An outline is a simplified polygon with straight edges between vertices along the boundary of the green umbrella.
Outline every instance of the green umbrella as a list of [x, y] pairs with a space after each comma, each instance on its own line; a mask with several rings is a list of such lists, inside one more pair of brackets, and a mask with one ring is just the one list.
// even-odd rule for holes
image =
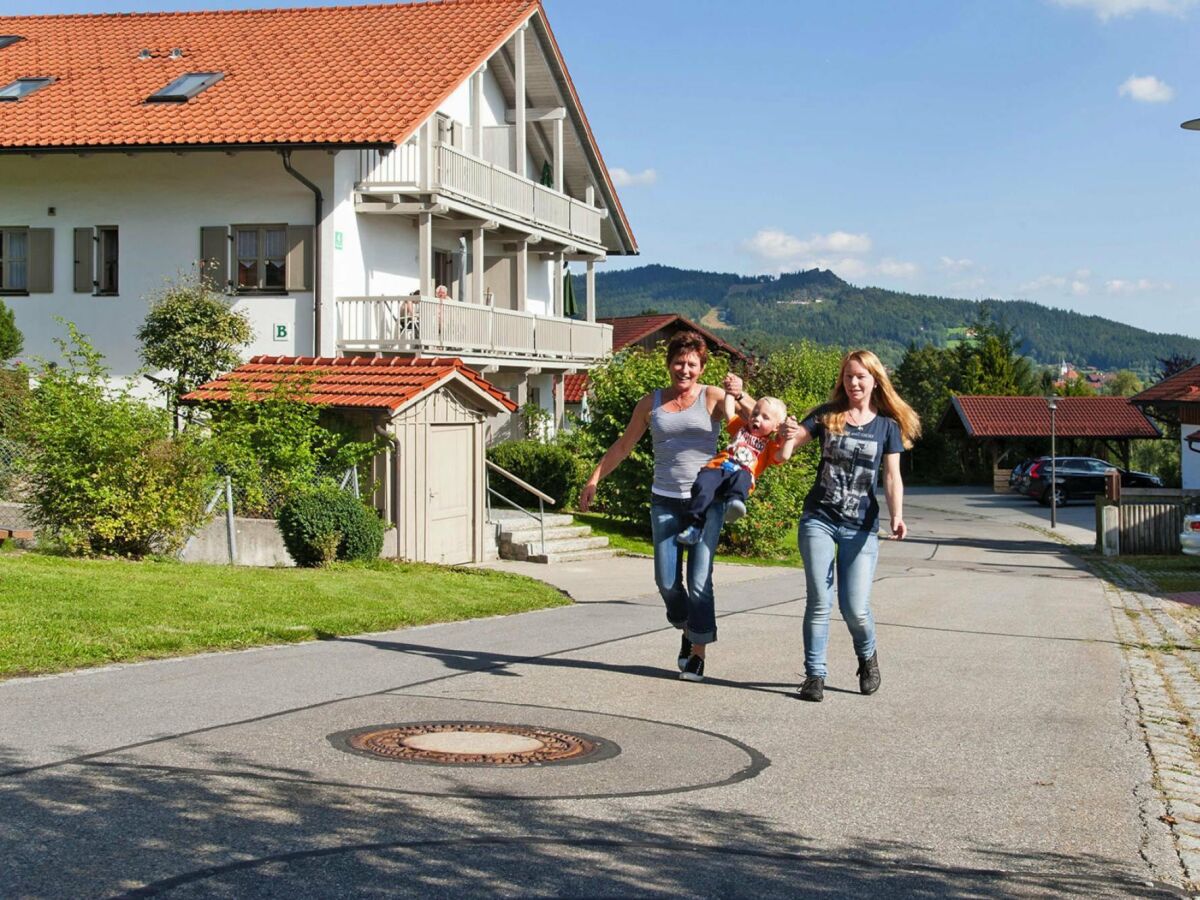
[[540, 182], [542, 185], [553, 188], [554, 184], [553, 170], [549, 161], [544, 161], [543, 166], [541, 171]]
[[578, 311], [574, 284], [574, 280], [571, 274], [568, 266], [564, 272], [563, 297], [563, 313], [565, 317], [573, 317], [577, 315]]

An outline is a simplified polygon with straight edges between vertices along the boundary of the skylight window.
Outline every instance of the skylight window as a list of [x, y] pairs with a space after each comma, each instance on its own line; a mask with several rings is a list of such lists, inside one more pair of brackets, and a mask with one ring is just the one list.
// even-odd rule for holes
[[0, 101], [14, 102], [22, 99], [32, 93], [52, 83], [53, 78], [20, 78], [0, 89]]
[[216, 72], [202, 72], [198, 73], [188, 73], [179, 77], [163, 88], [148, 97], [146, 102], [181, 103], [185, 102], [220, 80], [224, 77], [224, 73]]
[[23, 40], [23, 37], [18, 35], [0, 35], [0, 49], [2, 49], [22, 40]]

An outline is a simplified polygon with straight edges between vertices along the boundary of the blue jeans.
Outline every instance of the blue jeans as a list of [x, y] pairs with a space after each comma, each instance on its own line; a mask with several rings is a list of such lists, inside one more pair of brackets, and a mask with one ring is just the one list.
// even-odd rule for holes
[[835, 571], [837, 580], [839, 608], [852, 636], [855, 652], [859, 658], [869, 658], [875, 651], [875, 626], [870, 606], [870, 594], [878, 556], [879, 539], [875, 532], [855, 527], [834, 525], [819, 517], [807, 515], [799, 522], [798, 543], [804, 565], [807, 593], [803, 627], [806, 677], [827, 677], [826, 660]]
[[[689, 499], [652, 495], [650, 511], [656, 585], [665, 603], [667, 619], [673, 626], [684, 630], [692, 643], [707, 644], [716, 641], [717, 635], [712, 577], [713, 561], [724, 517], [725, 503], [721, 501], [714, 502], [707, 511], [700, 542], [691, 547], [681, 547], [675, 537], [690, 524], [688, 512]], [[684, 581], [684, 553], [687, 557], [686, 588]]]

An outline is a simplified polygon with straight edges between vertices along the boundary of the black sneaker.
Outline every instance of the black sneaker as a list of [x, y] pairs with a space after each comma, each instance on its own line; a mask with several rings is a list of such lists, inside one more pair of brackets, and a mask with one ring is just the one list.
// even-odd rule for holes
[[824, 678], [819, 676], [812, 676], [807, 677], [799, 689], [799, 696], [801, 700], [816, 702], [821, 702], [823, 699], [823, 694]]
[[682, 636], [677, 663], [678, 667], [681, 672], [685, 669], [692, 650], [692, 643], [685, 632]]
[[704, 659], [695, 655], [690, 655], [680, 675], [681, 680], [696, 682], [702, 681], [704, 676]]
[[870, 695], [877, 691], [881, 683], [881, 679], [876, 650], [869, 659], [859, 658], [859, 665], [857, 671], [861, 694]]

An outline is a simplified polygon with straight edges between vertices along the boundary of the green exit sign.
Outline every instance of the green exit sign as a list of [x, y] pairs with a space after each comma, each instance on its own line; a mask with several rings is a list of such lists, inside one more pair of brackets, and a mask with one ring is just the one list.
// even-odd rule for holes
[[275, 324], [273, 327], [273, 341], [287, 341], [289, 337], [289, 329], [287, 324]]

